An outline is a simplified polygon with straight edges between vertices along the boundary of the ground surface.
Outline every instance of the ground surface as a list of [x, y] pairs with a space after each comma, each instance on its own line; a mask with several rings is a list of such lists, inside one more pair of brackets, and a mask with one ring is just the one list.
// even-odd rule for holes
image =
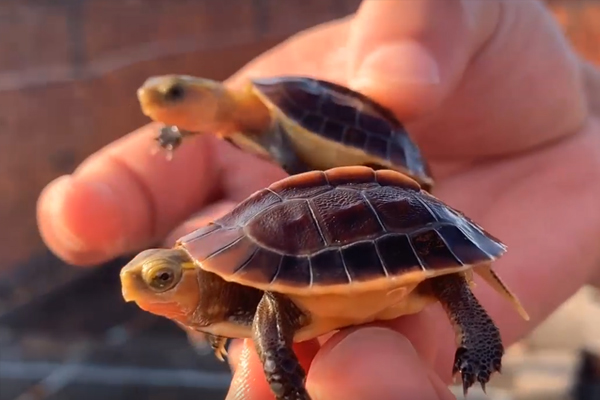
[[[27, 270], [23, 270], [19, 293], [0, 287], [0, 400], [106, 400], [187, 399], [220, 400], [224, 398], [231, 377], [226, 365], [217, 361], [211, 354], [199, 355], [191, 349], [183, 332], [172, 323], [139, 310], [136, 306], [122, 302], [118, 279], [118, 271], [126, 260], [117, 261], [97, 269], [73, 271], [59, 264], [45, 266], [56, 274], [37, 275], [37, 280], [28, 279]], [[581, 349], [588, 348], [595, 354], [600, 354], [600, 303], [597, 292], [590, 288], [584, 288], [523, 342], [511, 347], [504, 361], [503, 374], [495, 377], [489, 385], [487, 397], [477, 390], [470, 391], [469, 400], [600, 400], [600, 396], [574, 399], [571, 395], [579, 366]], [[69, 283], [61, 285], [63, 275], [76, 278]], [[40, 292], [46, 294], [39, 296], [29, 296]], [[456, 389], [457, 399], [463, 398]], [[597, 373], [600, 377], [600, 360]]]

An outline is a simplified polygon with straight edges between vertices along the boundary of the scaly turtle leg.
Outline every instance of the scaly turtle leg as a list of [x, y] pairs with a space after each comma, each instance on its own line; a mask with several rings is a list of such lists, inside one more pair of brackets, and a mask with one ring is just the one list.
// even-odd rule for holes
[[175, 126], [166, 126], [161, 128], [158, 135], [154, 138], [158, 143], [159, 147], [167, 151], [167, 159], [172, 159], [174, 151], [180, 146], [182, 142], [185, 137], [192, 135], [196, 133], [190, 131], [182, 130]]
[[177, 323], [186, 333], [189, 343], [202, 355], [207, 352], [206, 345], [208, 344], [215, 355], [220, 361], [224, 361], [224, 357], [227, 356], [226, 344], [228, 339], [224, 337], [217, 336], [200, 331], [192, 327], [187, 326], [181, 323]]
[[225, 361], [225, 357], [227, 356], [226, 344], [228, 339], [227, 338], [214, 335], [210, 334], [206, 334], [206, 339], [210, 345], [216, 357], [221, 361]]
[[501, 362], [504, 352], [504, 348], [499, 330], [473, 294], [464, 276], [460, 274], [453, 274], [434, 278], [429, 281], [434, 294], [442, 304], [457, 333], [458, 348], [455, 354], [453, 370], [455, 376], [459, 371], [462, 377], [463, 391], [466, 396], [468, 390], [477, 380], [481, 385], [483, 389], [493, 373], [501, 370]]
[[258, 306], [253, 322], [253, 337], [258, 355], [263, 365], [264, 372], [268, 383], [277, 400], [312, 400], [304, 387], [306, 374], [293, 350], [292, 346], [294, 333], [302, 324], [303, 315], [291, 301], [284, 297], [266, 291]]

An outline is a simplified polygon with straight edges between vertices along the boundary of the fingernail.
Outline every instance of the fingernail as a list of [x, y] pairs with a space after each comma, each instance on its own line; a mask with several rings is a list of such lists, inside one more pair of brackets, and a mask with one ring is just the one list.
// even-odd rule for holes
[[400, 395], [410, 398], [419, 398], [431, 400], [439, 398], [429, 379], [427, 370], [409, 341], [402, 335], [389, 329], [380, 327], [365, 327], [352, 332], [328, 351], [318, 355], [313, 362], [307, 381], [309, 391], [315, 400], [357, 400], [372, 397], [380, 400], [395, 399]]
[[51, 220], [51, 225], [57, 240], [60, 241], [60, 245], [67, 250], [75, 253], [83, 251], [86, 247], [83, 242], [68, 226], [65, 220], [64, 213], [65, 208], [64, 204], [69, 192], [72, 187], [72, 178], [69, 174], [56, 179], [45, 191], [42, 195], [45, 206], [52, 217]]
[[112, 256], [122, 252], [128, 245], [124, 232], [127, 228], [126, 216], [120, 210], [119, 198], [111, 186], [99, 181], [90, 181], [81, 179], [77, 176], [72, 176], [68, 183], [61, 183], [61, 186], [56, 188], [56, 200], [52, 200], [54, 209], [53, 213], [57, 216], [53, 223], [64, 245], [74, 251]]
[[440, 83], [440, 71], [437, 63], [429, 51], [420, 44], [412, 40], [398, 43], [380, 46], [366, 57], [350, 81], [350, 85], [354, 90], [380, 85], [393, 85], [394, 83], [409, 84], [432, 85]]

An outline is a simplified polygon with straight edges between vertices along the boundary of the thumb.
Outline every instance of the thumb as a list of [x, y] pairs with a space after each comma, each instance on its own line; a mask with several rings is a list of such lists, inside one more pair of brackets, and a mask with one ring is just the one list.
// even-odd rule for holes
[[327, 399], [360, 400], [371, 398], [382, 400], [391, 399], [451, 400], [455, 398], [445, 384], [422, 360], [407, 338], [399, 333], [387, 328], [377, 327], [364, 327], [352, 331], [341, 340], [328, 341], [314, 358], [307, 379], [307, 388], [315, 400]]
[[386, 0], [365, 0], [357, 12], [350, 29], [347, 49], [350, 84], [353, 88], [377, 99], [388, 106], [403, 120], [414, 118], [438, 106], [458, 83], [471, 58], [475, 53], [492, 34], [499, 18], [499, 3], [495, 1], [468, 1], [450, 0], [441, 2], [436, 0], [406, 1]]

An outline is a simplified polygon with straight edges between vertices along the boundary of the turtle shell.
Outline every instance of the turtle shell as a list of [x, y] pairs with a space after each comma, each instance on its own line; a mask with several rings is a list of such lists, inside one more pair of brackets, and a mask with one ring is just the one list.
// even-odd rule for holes
[[304, 130], [336, 143], [364, 152], [373, 159], [373, 166], [381, 164], [385, 167], [407, 172], [416, 179], [427, 189], [433, 184], [429, 167], [421, 152], [404, 127], [390, 111], [366, 96], [343, 86], [330, 82], [307, 77], [283, 77], [255, 79], [252, 82], [255, 91], [267, 104], [277, 108], [286, 117]]
[[202, 269], [212, 272], [227, 280], [261, 289], [289, 293], [319, 292], [324, 293], [341, 292], [351, 286], [355, 289], [373, 290], [375, 284], [401, 285], [403, 281], [414, 283], [436, 275], [462, 271], [497, 258], [505, 252], [505, 246], [469, 219], [420, 188], [415, 181], [398, 172], [390, 170], [374, 170], [367, 167], [353, 166], [304, 173], [285, 178], [252, 195], [220, 219], [181, 238], [177, 245], [185, 248]]

